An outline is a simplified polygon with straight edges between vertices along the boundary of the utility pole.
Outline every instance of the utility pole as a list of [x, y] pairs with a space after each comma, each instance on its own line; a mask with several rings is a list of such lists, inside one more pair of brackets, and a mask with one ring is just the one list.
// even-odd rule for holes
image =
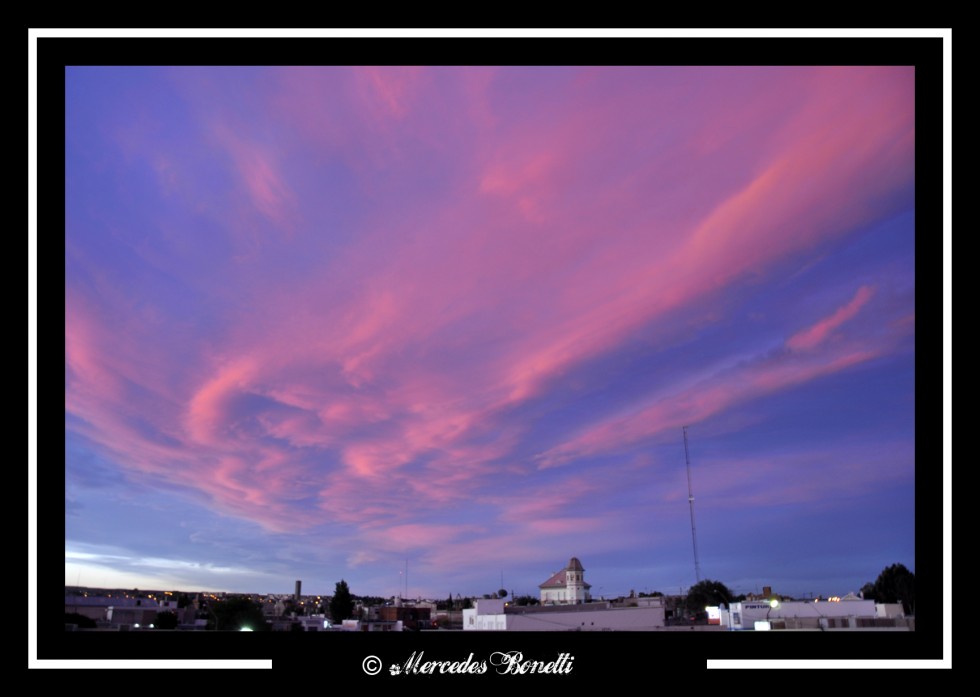
[[687, 426], [683, 426], [683, 430], [687, 476], [691, 525], [696, 579], [697, 583], [701, 581], [701, 573], [699, 561], [694, 510], [694, 498], [692, 490], [689, 452], [687, 432]]

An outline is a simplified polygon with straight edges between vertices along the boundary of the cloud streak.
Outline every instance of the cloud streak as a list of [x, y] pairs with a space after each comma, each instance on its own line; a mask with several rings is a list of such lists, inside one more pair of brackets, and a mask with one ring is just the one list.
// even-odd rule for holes
[[813, 349], [827, 339], [830, 334], [841, 325], [853, 318], [870, 299], [873, 294], [873, 289], [866, 286], [861, 286], [850, 301], [831, 315], [812, 326], [793, 335], [787, 342], [787, 346], [792, 349], [805, 351]]

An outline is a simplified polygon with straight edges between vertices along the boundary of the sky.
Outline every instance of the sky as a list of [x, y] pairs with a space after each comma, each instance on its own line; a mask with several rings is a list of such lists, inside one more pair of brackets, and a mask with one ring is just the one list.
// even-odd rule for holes
[[90, 586], [290, 593], [297, 578], [307, 593], [329, 594], [341, 578], [359, 595], [537, 594], [537, 585], [578, 556], [594, 596], [683, 591], [696, 581], [684, 437], [687, 433], [700, 573], [744, 594], [763, 587], [799, 597], [854, 592], [893, 562], [915, 569], [915, 70], [901, 67], [359, 67], [71, 67], [66, 70], [65, 331], [65, 584]]

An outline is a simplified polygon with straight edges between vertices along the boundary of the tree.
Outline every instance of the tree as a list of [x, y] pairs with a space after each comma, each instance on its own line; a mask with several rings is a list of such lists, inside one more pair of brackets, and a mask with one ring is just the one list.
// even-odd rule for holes
[[330, 602], [330, 613], [334, 623], [340, 624], [344, 620], [352, 618], [354, 610], [354, 602], [347, 583], [343, 579], [335, 585], [335, 592]]
[[223, 631], [238, 631], [244, 627], [256, 631], [263, 631], [269, 629], [260, 605], [246, 597], [236, 596], [226, 598], [220, 601], [212, 601], [209, 605], [209, 616], [212, 622], [216, 620], [217, 624], [216, 628]]
[[703, 613], [706, 606], [728, 605], [732, 602], [733, 593], [721, 582], [706, 579], [694, 585], [689, 589], [685, 603], [688, 613]]
[[522, 606], [539, 605], [540, 603], [539, 598], [529, 595], [523, 595], [521, 596], [514, 596], [513, 600], [515, 605]]
[[508, 594], [506, 590], [505, 589], [501, 589], [497, 591], [497, 594], [498, 598], [506, 598]]
[[177, 614], [171, 611], [165, 611], [156, 613], [153, 624], [156, 629], [176, 629], [179, 623], [179, 620]]
[[873, 586], [873, 599], [879, 603], [902, 603], [904, 612], [909, 615], [914, 615], [915, 593], [915, 581], [914, 574], [901, 564], [894, 564], [885, 568], [879, 575]]

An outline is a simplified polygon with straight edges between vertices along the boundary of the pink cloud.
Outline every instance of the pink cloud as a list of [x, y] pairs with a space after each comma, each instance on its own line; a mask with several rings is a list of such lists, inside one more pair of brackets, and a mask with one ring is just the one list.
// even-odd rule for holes
[[248, 359], [241, 359], [221, 369], [219, 373], [199, 388], [189, 400], [186, 422], [187, 432], [193, 440], [201, 444], [214, 445], [221, 443], [232, 434], [227, 431], [228, 422], [227, 413], [232, 399], [247, 390], [256, 369], [254, 363]]
[[531, 157], [522, 157], [520, 161], [503, 164], [498, 164], [491, 168], [480, 183], [480, 192], [504, 195], [513, 199], [518, 209], [528, 221], [536, 223], [546, 222], [547, 218], [542, 211], [541, 199], [554, 180], [557, 158], [554, 152], [547, 151], [534, 153]]
[[213, 128], [215, 139], [231, 158], [253, 206], [270, 221], [281, 228], [283, 232], [290, 231], [295, 227], [297, 215], [297, 200], [281, 172], [271, 148], [252, 142], [223, 125], [218, 125]]
[[373, 532], [367, 537], [381, 549], [392, 551], [399, 551], [411, 549], [424, 549], [454, 541], [479, 529], [473, 526], [414, 523], [388, 527], [380, 531]]
[[[583, 262], [579, 277], [566, 279], [571, 290], [570, 299], [590, 298], [590, 305], [563, 306], [561, 300], [550, 305], [552, 331], [530, 334], [522, 350], [513, 357], [505, 383], [513, 386], [512, 397], [516, 402], [534, 395], [547, 381], [575, 364], [603, 352], [639, 326], [721, 288], [750, 273], [756, 273], [779, 260], [812, 247], [819, 239], [828, 239], [870, 219], [854, 204], [846, 203], [861, 189], [858, 182], [873, 173], [856, 168], [851, 177], [829, 172], [827, 178], [814, 180], [810, 152], [788, 153], [736, 195], [723, 202], [695, 231], [686, 243], [667, 257], [651, 257], [645, 267], [631, 268], [641, 256], [624, 261], [624, 272], [610, 285], [610, 268], [600, 269], [598, 263]], [[822, 200], [839, 200], [851, 217], [824, 210]], [[869, 154], [866, 164], [874, 167], [880, 158]], [[840, 142], [841, 149], [849, 148], [856, 143]], [[886, 178], [893, 176], [894, 169], [886, 167]], [[783, 234], [787, 227], [794, 228], [794, 235]], [[887, 137], [881, 138], [882, 145], [891, 145]], [[802, 178], [803, 171], [809, 172], [806, 182]], [[882, 191], [896, 184], [894, 179]]]
[[269, 160], [255, 153], [246, 156], [242, 156], [239, 162], [242, 175], [251, 194], [257, 208], [269, 218], [278, 221], [284, 218], [284, 209], [292, 196], [272, 167]]
[[845, 305], [832, 314], [812, 326], [793, 335], [787, 342], [787, 346], [793, 350], [802, 351], [810, 350], [820, 344], [838, 327], [854, 317], [870, 299], [874, 293], [874, 289], [867, 286], [861, 286], [853, 298]]
[[491, 497], [488, 502], [500, 508], [500, 520], [511, 523], [524, 523], [546, 519], [554, 519], [569, 514], [579, 508], [587, 497], [608, 488], [608, 484], [604, 485], [581, 476], [566, 477], [559, 483], [551, 483], [547, 486], [539, 486], [530, 490], [522, 489], [501, 497]]
[[886, 345], [850, 349], [801, 361], [786, 353], [744, 364], [732, 370], [723, 371], [700, 382], [665, 391], [657, 395], [645, 406], [625, 414], [607, 418], [589, 427], [578, 435], [538, 456], [539, 467], [544, 469], [561, 465], [572, 459], [604, 452], [614, 452], [653, 435], [701, 421], [743, 402], [770, 393], [790, 388], [876, 358], [886, 350]]
[[[170, 377], [165, 346], [144, 344], [140, 339], [146, 330], [127, 312], [106, 317], [95, 313], [84, 292], [76, 288], [69, 301], [70, 310], [66, 315], [66, 412], [83, 415], [85, 421], [73, 427], [124, 465], [130, 475], [150, 474], [167, 482], [206, 494], [222, 511], [256, 520], [273, 530], [295, 529], [310, 523], [309, 517], [289, 506], [297, 493], [288, 486], [296, 474], [284, 454], [251, 442], [242, 447], [229, 414], [229, 406], [246, 387], [253, 370], [245, 360], [229, 366], [195, 392], [180, 396], [185, 387]], [[119, 326], [119, 317], [126, 318], [124, 327]]]
[[418, 67], [396, 66], [373, 66], [355, 69], [355, 75], [365, 83], [376, 104], [380, 105], [388, 116], [398, 119], [405, 117], [412, 106], [417, 94], [419, 82], [424, 75], [424, 70]]
[[410, 461], [413, 454], [411, 450], [399, 447], [389, 442], [380, 444], [373, 442], [368, 444], [357, 444], [345, 448], [343, 458], [345, 462], [351, 469], [352, 473], [360, 477], [376, 477], [388, 474], [393, 470]]

